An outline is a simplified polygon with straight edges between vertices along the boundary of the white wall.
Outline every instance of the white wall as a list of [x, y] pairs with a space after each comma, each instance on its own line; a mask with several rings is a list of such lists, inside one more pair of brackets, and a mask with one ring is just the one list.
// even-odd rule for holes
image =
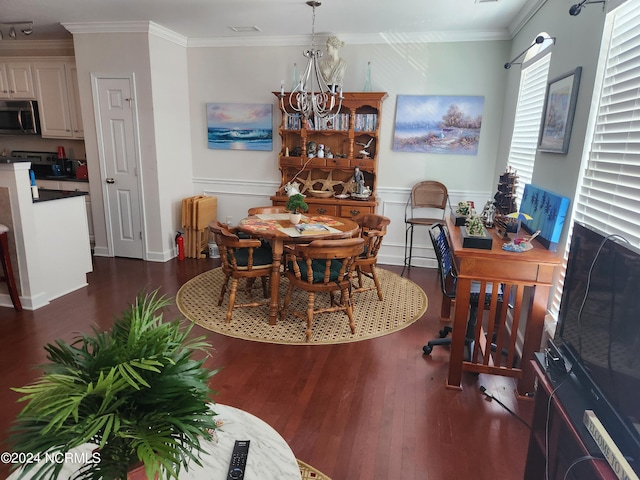
[[96, 254], [107, 254], [107, 243], [104, 211], [103, 184], [99, 163], [91, 79], [92, 74], [110, 74], [133, 75], [135, 80], [135, 98], [138, 123], [142, 189], [144, 200], [145, 260], [165, 261], [174, 256], [174, 233], [180, 226], [179, 206], [182, 198], [193, 195], [188, 112], [188, 91], [186, 83], [186, 61], [185, 48], [148, 33], [120, 33], [114, 34], [105, 33], [73, 34], [85, 132], [85, 143], [91, 189], [96, 248]]
[[[191, 124], [189, 114], [189, 99], [186, 48], [154, 35], [150, 35], [151, 75], [155, 132], [155, 152], [157, 164], [157, 184], [154, 192], [158, 200], [157, 212], [159, 225], [159, 238], [148, 238], [149, 252], [148, 257], [152, 260], [165, 261], [174, 256], [175, 234], [181, 223], [181, 209], [182, 199], [191, 195], [193, 190], [193, 176], [191, 146]], [[149, 194], [145, 191], [145, 204]]]
[[[470, 199], [481, 205], [493, 195], [498, 183], [495, 174], [498, 142], [507, 76], [502, 66], [509, 54], [510, 42], [503, 41], [405, 44], [346, 45], [340, 52], [348, 63], [344, 91], [360, 91], [365, 83], [367, 61], [372, 61], [372, 90], [389, 92], [383, 106], [380, 135], [378, 189], [381, 200], [379, 212], [390, 217], [392, 221], [381, 256], [386, 263], [402, 263], [404, 243], [404, 206], [411, 186], [421, 180], [436, 179], [448, 185], [453, 201]], [[304, 69], [303, 45], [273, 47], [205, 47], [188, 49], [188, 59], [194, 187], [194, 192], [218, 195], [218, 217], [223, 219], [230, 215], [235, 221], [245, 216], [247, 207], [270, 203], [269, 196], [274, 194], [281, 181], [276, 161], [280, 143], [276, 128], [280, 120], [276, 97], [271, 93], [278, 90], [282, 79], [288, 89], [291, 83], [293, 63], [297, 61], [299, 73]], [[441, 155], [392, 152], [393, 128], [397, 95], [480, 95], [486, 97], [478, 155]], [[274, 147], [272, 152], [213, 150], [207, 148], [205, 105], [212, 102], [269, 103], [274, 107]], [[419, 254], [430, 255], [426, 231], [417, 234], [414, 247]]]

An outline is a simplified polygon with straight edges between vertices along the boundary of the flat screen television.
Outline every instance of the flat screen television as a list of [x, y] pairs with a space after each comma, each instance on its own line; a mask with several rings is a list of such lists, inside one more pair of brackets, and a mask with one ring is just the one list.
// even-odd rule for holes
[[629, 458], [633, 469], [640, 474], [640, 253], [619, 237], [602, 235], [576, 221], [573, 230], [559, 316], [558, 329], [554, 341], [568, 360], [572, 370], [593, 403], [595, 413], [624, 455]]

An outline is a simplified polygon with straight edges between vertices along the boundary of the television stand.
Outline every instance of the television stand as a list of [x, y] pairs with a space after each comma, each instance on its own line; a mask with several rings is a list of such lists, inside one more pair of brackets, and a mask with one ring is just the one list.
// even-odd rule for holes
[[[537, 352], [532, 363], [538, 382], [535, 394], [534, 412], [524, 475], [524, 480], [538, 480], [547, 479], [546, 472], [548, 468], [548, 480], [582, 480], [587, 479], [618, 480], [616, 476], [605, 459], [581, 461], [573, 466], [573, 462], [585, 456], [602, 458], [602, 454], [584, 426], [582, 418], [584, 411], [591, 408], [579, 384], [573, 375], [566, 374], [566, 380], [545, 371], [545, 359], [543, 354]], [[551, 394], [556, 388], [553, 398], [549, 401]]]

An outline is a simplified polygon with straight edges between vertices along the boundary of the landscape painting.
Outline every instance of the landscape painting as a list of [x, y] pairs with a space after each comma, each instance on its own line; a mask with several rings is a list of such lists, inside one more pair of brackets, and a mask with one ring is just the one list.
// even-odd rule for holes
[[484, 103], [484, 96], [420, 96], [398, 95], [397, 100], [393, 150], [403, 152], [477, 155]]
[[244, 150], [260, 150], [268, 151], [272, 150], [273, 137], [272, 126], [272, 104], [207, 103], [206, 106], [207, 124], [208, 149]]

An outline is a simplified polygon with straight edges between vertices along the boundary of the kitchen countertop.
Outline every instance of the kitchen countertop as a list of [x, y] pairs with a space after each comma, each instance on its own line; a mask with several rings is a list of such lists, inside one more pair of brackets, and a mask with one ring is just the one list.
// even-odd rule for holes
[[10, 157], [0, 157], [0, 163], [8, 163], [8, 164], [12, 163], [16, 163], [31, 162], [31, 160], [30, 159], [26, 159]]
[[39, 194], [39, 198], [33, 200], [34, 203], [38, 203], [43, 202], [65, 198], [81, 196], [85, 196], [89, 193], [80, 191], [60, 190], [42, 189], [37, 190]]
[[66, 181], [83, 183], [87, 183], [90, 181], [87, 179], [77, 178], [74, 176], [40, 176], [36, 175], [36, 180], [53, 180]]

